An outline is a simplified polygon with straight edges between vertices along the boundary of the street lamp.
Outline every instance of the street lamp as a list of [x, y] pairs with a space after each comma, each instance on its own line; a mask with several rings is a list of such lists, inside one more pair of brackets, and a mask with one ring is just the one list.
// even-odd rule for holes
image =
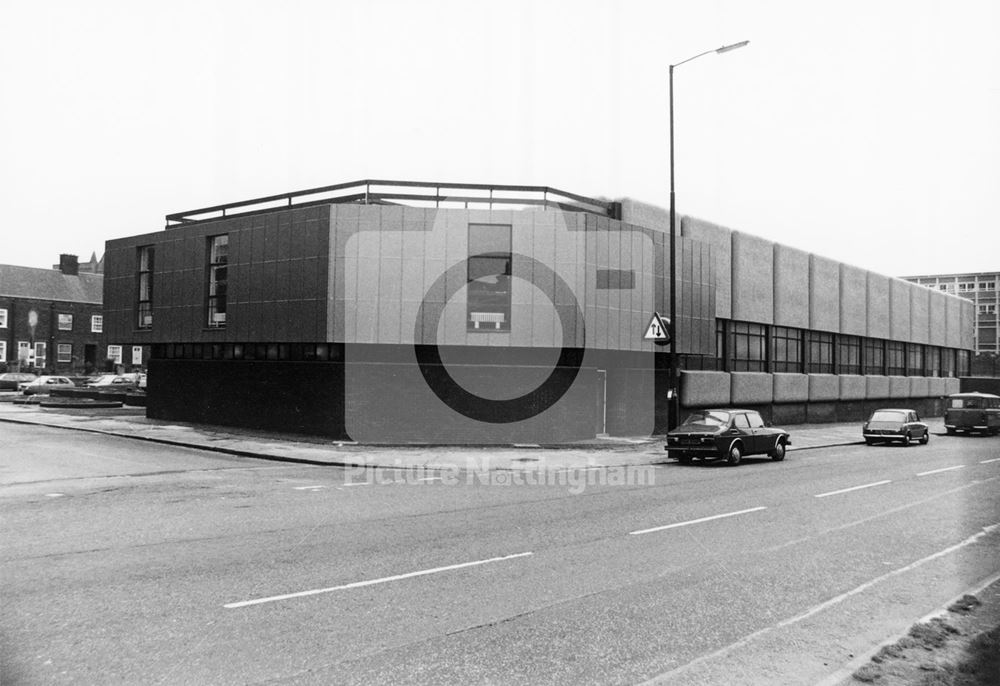
[[719, 54], [744, 47], [749, 44], [747, 40], [704, 52], [669, 66], [669, 135], [670, 157], [670, 242], [670, 276], [671, 286], [669, 315], [670, 319], [669, 378], [670, 400], [668, 411], [668, 428], [676, 428], [678, 421], [679, 394], [678, 372], [676, 352], [677, 328], [676, 310], [677, 290], [676, 261], [676, 216], [674, 158], [673, 74], [676, 67], [713, 52]]

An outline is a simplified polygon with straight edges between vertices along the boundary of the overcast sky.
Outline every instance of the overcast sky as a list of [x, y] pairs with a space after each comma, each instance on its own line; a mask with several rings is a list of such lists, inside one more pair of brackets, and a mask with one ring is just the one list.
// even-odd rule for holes
[[995, 0], [800, 0], [465, 2], [179, 1], [160, 3], [52, 0], [5, 4], [0, 32], [0, 175], [4, 224], [0, 263], [50, 267], [62, 252], [101, 255], [106, 239], [159, 230], [170, 212], [365, 178], [546, 185], [590, 196], [627, 197], [669, 206], [668, 65], [726, 44], [749, 39], [749, 47], [700, 58], [675, 70], [676, 183], [678, 211], [889, 275], [999, 270], [1000, 260], [1000, 3]]

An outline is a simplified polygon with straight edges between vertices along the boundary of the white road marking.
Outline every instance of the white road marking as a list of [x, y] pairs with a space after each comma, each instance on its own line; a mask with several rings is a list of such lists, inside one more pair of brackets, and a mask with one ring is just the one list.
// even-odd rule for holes
[[443, 480], [443, 477], [438, 476], [436, 477], [425, 477], [416, 479], [416, 481], [424, 482], [425, 481], [432, 481], [439, 480], [437, 481]]
[[870, 588], [885, 580], [912, 570], [938, 558], [942, 557], [974, 543], [983, 537], [996, 530], [1000, 523], [984, 527], [979, 532], [959, 543], [939, 551], [905, 566], [894, 570], [873, 579], [845, 593], [839, 595], [811, 608], [805, 612], [749, 634], [729, 645], [695, 659], [677, 668], [660, 674], [645, 682], [640, 686], [649, 686], [666, 683], [675, 677], [709, 661], [722, 657], [749, 644], [754, 640], [775, 630], [797, 623]]
[[735, 516], [767, 509], [767, 507], [761, 506], [744, 510], [716, 515], [663, 526], [629, 532], [629, 535], [638, 535], [665, 530], [713, 520]]
[[359, 486], [363, 486], [372, 485], [371, 482], [353, 482], [351, 483], [346, 483], [342, 485], [346, 487]]
[[510, 555], [440, 567], [402, 574], [371, 580], [356, 582], [328, 588], [316, 589], [294, 593], [225, 604], [224, 608], [231, 609], [266, 603], [344, 590], [370, 586], [448, 571], [477, 566], [533, 555], [533, 552], [524, 552]]
[[292, 487], [296, 490], [316, 490], [328, 487], [324, 485], [311, 485], [309, 486], [304, 486]]
[[928, 475], [934, 474], [961, 469], [965, 467], [965, 465], [958, 465], [949, 467], [933, 470], [920, 473], [917, 474], [918, 477]]
[[989, 459], [980, 461], [980, 464], [985, 464], [1000, 461], [1000, 458], [991, 458], [993, 459]]
[[62, 497], [65, 495], [62, 493], [48, 493], [47, 492], [46, 497], [54, 498], [58, 497]]
[[885, 480], [871, 483], [824, 493], [815, 495], [814, 497], [819, 498], [845, 493], [891, 483], [891, 480]]

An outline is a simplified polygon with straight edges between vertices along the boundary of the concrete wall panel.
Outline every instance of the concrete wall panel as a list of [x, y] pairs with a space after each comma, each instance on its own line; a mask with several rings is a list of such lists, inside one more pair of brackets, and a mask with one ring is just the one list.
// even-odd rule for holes
[[929, 341], [931, 345], [939, 346], [943, 346], [947, 345], [947, 323], [946, 319], [947, 295], [940, 292], [928, 289], [930, 293], [929, 304]]
[[844, 401], [863, 400], [867, 397], [867, 388], [866, 377], [859, 375], [840, 375], [840, 400]]
[[808, 376], [804, 374], [788, 373], [773, 373], [773, 402], [779, 403], [796, 402], [808, 402], [809, 392]]
[[975, 340], [974, 325], [976, 313], [974, 302], [959, 297], [960, 303], [960, 342], [959, 347], [963, 349], [975, 350], [977, 346]]
[[891, 328], [890, 309], [890, 278], [873, 272], [867, 272], [867, 318], [868, 322], [867, 337], [886, 339], [890, 337]]
[[773, 243], [764, 239], [734, 230], [732, 237], [732, 319], [768, 324], [773, 323], [774, 287], [773, 264], [774, 254]]
[[945, 395], [946, 386], [945, 379], [941, 377], [930, 377], [928, 380], [928, 397], [940, 397]]
[[952, 378], [944, 378], [944, 386], [945, 386], [943, 395], [947, 396], [960, 392], [961, 388], [961, 384], [960, 379], [952, 377]]
[[868, 303], [867, 286], [868, 280], [866, 271], [846, 264], [840, 264], [840, 333], [861, 336], [867, 335], [867, 323], [868, 319], [867, 310]]
[[900, 341], [909, 341], [912, 333], [910, 322], [911, 305], [910, 300], [912, 284], [892, 277], [889, 281], [889, 310], [890, 324], [889, 339]]
[[731, 394], [731, 385], [730, 374], [726, 372], [710, 371], [681, 371], [680, 380], [680, 401], [683, 406], [690, 407], [726, 406], [730, 404]]
[[809, 328], [809, 254], [801, 250], [774, 243], [774, 325], [801, 328]]
[[872, 376], [866, 376], [866, 399], [871, 400], [878, 400], [885, 399], [890, 397], [890, 381], [888, 376]]
[[731, 403], [738, 406], [764, 404], [771, 403], [773, 399], [773, 382], [770, 374], [758, 372], [731, 372]]
[[961, 347], [962, 341], [962, 305], [963, 299], [956, 296], [951, 296], [946, 299], [945, 309], [946, 333], [946, 347], [957, 348]]
[[910, 381], [909, 377], [901, 376], [889, 376], [889, 398], [894, 399], [901, 399], [910, 397]]
[[831, 374], [809, 374], [809, 401], [813, 402], [834, 401], [840, 399], [840, 385], [838, 376]]
[[681, 232], [683, 236], [708, 244], [711, 248], [716, 276], [715, 309], [715, 317], [727, 319], [732, 319], [732, 275], [733, 271], [732, 250], [732, 231], [727, 228], [701, 220], [685, 216], [681, 220]]
[[838, 332], [840, 325], [840, 272], [839, 263], [830, 259], [810, 254], [810, 284], [809, 288], [810, 318], [810, 328], [821, 331]]
[[909, 393], [911, 398], [925, 398], [930, 396], [930, 388], [929, 379], [925, 377], [910, 377], [910, 389]]
[[920, 285], [909, 283], [908, 287], [910, 291], [910, 316], [911, 332], [909, 340], [915, 343], [926, 344], [930, 343], [930, 299], [931, 293], [930, 289]]

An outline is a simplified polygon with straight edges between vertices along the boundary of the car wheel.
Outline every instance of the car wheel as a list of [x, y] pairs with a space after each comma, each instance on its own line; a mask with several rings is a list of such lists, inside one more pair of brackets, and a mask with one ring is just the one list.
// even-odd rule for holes
[[874, 440], [869, 438], [865, 438], [865, 441], [866, 445], [870, 446], [874, 444], [875, 441]]
[[683, 464], [690, 464], [693, 458], [690, 454], [684, 453], [680, 453], [678, 457], [679, 462]]
[[770, 456], [773, 461], [781, 461], [784, 459], [786, 451], [784, 442], [779, 440], [776, 444], [773, 450], [771, 451]]
[[954, 435], [956, 434], [956, 430], [954, 428], [948, 427], [946, 430], [947, 434], [950, 435]]
[[740, 443], [734, 442], [730, 447], [727, 457], [727, 461], [730, 466], [736, 466], [741, 462], [742, 456], [742, 447]]
[[929, 431], [925, 431], [925, 432], [919, 441], [921, 445], [927, 445], [929, 442]]
[[911, 437], [909, 433], [905, 433], [903, 437], [903, 443], [904, 447], [910, 447]]

